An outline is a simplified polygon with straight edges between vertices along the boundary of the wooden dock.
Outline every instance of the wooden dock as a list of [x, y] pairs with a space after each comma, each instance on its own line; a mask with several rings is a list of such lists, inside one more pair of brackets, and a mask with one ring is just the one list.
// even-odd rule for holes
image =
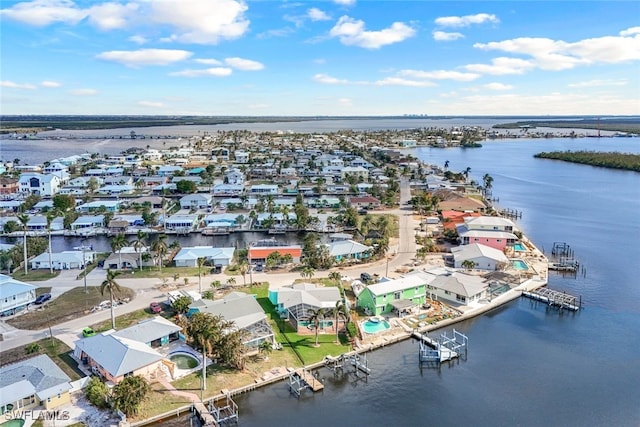
[[550, 306], [562, 309], [566, 309], [574, 311], [578, 311], [581, 307], [581, 297], [577, 297], [563, 292], [553, 290], [546, 287], [531, 291], [525, 291], [522, 295], [531, 299], [543, 302]]
[[194, 404], [194, 410], [198, 416], [198, 417], [204, 426], [218, 426], [213, 416], [202, 402], [198, 402]]
[[324, 384], [314, 376], [310, 371], [303, 369], [300, 369], [290, 372], [289, 377], [289, 387], [290, 391], [298, 397], [300, 397], [303, 391], [307, 389], [311, 390], [312, 392], [316, 392], [320, 391], [324, 389]]
[[313, 392], [320, 391], [324, 389], [324, 384], [317, 379], [310, 371], [304, 370], [298, 370], [297, 373], [301, 378]]

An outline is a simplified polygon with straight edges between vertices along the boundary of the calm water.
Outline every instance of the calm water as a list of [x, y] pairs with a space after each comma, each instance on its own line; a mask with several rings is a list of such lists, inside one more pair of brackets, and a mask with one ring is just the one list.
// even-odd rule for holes
[[[493, 191], [502, 206], [524, 212], [519, 225], [538, 246], [548, 252], [556, 240], [570, 243], [587, 274], [574, 279], [551, 275], [549, 287], [582, 295], [585, 308], [579, 313], [562, 315], [527, 300], [517, 300], [484, 316], [456, 325], [471, 338], [468, 358], [437, 369], [418, 369], [417, 344], [407, 341], [370, 353], [368, 359], [372, 373], [366, 382], [353, 377], [333, 378], [330, 372], [321, 369], [320, 376], [326, 380], [325, 392], [298, 399], [291, 397], [284, 382], [237, 397], [241, 426], [326, 425], [413, 426], [437, 425], [526, 426], [639, 426], [640, 420], [640, 281], [636, 270], [640, 260], [640, 173], [609, 170], [533, 158], [532, 154], [542, 151], [577, 149], [640, 152], [640, 139], [589, 139], [484, 142], [481, 149], [415, 149], [416, 154], [425, 161], [441, 165], [448, 159], [450, 170], [459, 171], [471, 166], [471, 176], [479, 182], [486, 172], [494, 178]], [[168, 425], [189, 425], [188, 420], [178, 420]], [[295, 124], [286, 124], [278, 129], [293, 129]], [[351, 121], [339, 128], [355, 127]], [[333, 130], [326, 127], [307, 131]], [[410, 120], [406, 127], [418, 127]]]

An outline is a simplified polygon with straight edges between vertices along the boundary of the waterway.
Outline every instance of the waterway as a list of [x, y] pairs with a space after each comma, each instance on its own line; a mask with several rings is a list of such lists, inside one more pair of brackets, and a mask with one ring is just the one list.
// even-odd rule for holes
[[[639, 386], [640, 380], [640, 288], [637, 273], [640, 256], [640, 174], [533, 158], [533, 154], [542, 151], [582, 149], [604, 151], [640, 152], [640, 140], [628, 138], [488, 141], [479, 149], [443, 149], [419, 148], [414, 151], [421, 160], [442, 165], [448, 160], [450, 170], [461, 171], [470, 166], [472, 178], [479, 182], [486, 172], [494, 178], [493, 193], [502, 207], [520, 210], [523, 214], [518, 224], [536, 245], [548, 252], [557, 240], [570, 244], [584, 268], [575, 278], [551, 274], [549, 287], [583, 296], [584, 309], [575, 314], [562, 314], [527, 300], [517, 300], [486, 315], [455, 325], [471, 338], [468, 357], [437, 369], [418, 369], [417, 344], [407, 341], [369, 353], [368, 360], [372, 373], [366, 381], [348, 377], [335, 380], [329, 371], [320, 370], [320, 377], [327, 381], [324, 392], [297, 399], [290, 395], [284, 381], [238, 397], [241, 426], [303, 425], [324, 427], [328, 425], [411, 426], [437, 425], [442, 426], [476, 425], [487, 426], [638, 426], [640, 422]], [[189, 425], [189, 420], [179, 419], [162, 425], [178, 426]]]

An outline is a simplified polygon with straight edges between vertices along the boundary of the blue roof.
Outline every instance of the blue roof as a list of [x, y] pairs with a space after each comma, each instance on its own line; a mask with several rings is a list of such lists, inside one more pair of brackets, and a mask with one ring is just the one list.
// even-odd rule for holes
[[5, 298], [20, 294], [27, 292], [31, 290], [35, 290], [37, 287], [14, 279], [11, 277], [0, 273], [0, 298]]

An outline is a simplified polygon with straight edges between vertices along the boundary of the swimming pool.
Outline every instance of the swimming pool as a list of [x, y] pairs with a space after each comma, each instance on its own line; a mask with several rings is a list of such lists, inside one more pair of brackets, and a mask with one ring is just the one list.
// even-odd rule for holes
[[521, 243], [515, 243], [513, 246], [514, 251], [523, 252], [527, 251], [526, 250], [526, 247]]
[[519, 260], [511, 260], [512, 267], [517, 270], [528, 270], [529, 268], [525, 261]]
[[189, 353], [185, 352], [175, 352], [169, 355], [169, 359], [176, 364], [177, 369], [192, 369], [200, 365], [200, 361], [195, 356]]
[[361, 326], [364, 332], [370, 334], [375, 334], [384, 331], [388, 330], [390, 327], [389, 323], [385, 320], [379, 321], [374, 321], [369, 320], [362, 322]]

